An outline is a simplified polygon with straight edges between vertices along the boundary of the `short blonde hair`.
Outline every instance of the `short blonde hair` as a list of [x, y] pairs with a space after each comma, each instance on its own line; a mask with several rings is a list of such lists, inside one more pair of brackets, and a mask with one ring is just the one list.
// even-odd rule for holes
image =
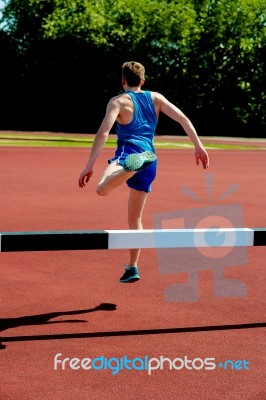
[[130, 87], [135, 87], [140, 85], [141, 81], [145, 79], [145, 69], [143, 65], [137, 62], [133, 61], [128, 61], [130, 62], [125, 62], [122, 66], [122, 75], [125, 80]]

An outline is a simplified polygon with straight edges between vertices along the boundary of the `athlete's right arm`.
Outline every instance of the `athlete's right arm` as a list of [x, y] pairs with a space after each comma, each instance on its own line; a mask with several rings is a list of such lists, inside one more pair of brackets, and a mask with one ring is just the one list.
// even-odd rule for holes
[[106, 114], [98, 130], [94, 140], [88, 161], [85, 168], [81, 173], [79, 180], [79, 185], [82, 189], [89, 180], [93, 172], [93, 166], [96, 160], [104, 146], [107, 139], [110, 131], [116, 120], [118, 116], [120, 111], [119, 102], [114, 98], [109, 101], [107, 107]]

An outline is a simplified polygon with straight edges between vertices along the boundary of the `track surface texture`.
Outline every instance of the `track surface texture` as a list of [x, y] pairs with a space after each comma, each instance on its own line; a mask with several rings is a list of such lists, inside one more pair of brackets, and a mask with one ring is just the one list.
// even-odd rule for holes
[[[266, 400], [265, 381], [265, 276], [265, 247], [246, 248], [246, 254], [237, 253], [226, 262], [226, 255], [210, 255], [166, 252], [162, 255], [155, 249], [142, 250], [139, 266], [142, 280], [133, 284], [120, 284], [119, 280], [128, 256], [128, 250], [88, 251], [64, 251], [0, 254], [1, 272], [0, 288], [1, 306], [0, 332], [3, 347], [0, 351], [1, 384], [0, 400], [94, 400], [98, 399], [155, 400], [177, 399], [188, 400]], [[89, 149], [2, 147], [0, 151], [0, 231], [88, 230], [93, 229], [127, 229], [127, 187], [123, 186], [106, 197], [99, 197], [95, 192], [97, 180], [108, 159], [113, 155], [113, 149], [104, 150], [96, 163], [93, 176], [85, 189], [78, 188], [78, 178], [87, 158]], [[206, 216], [220, 211], [233, 210], [241, 216], [245, 227], [265, 227], [266, 223], [266, 151], [226, 151], [210, 150], [210, 168], [207, 172], [195, 165], [193, 150], [158, 150], [158, 173], [147, 202], [144, 214], [144, 228], [154, 228], [154, 217], [163, 212], [168, 216], [163, 222], [164, 227], [170, 227], [172, 214], [182, 223], [190, 215]], [[170, 369], [168, 360], [164, 362], [163, 368], [152, 371], [125, 368], [116, 374], [110, 369], [71, 369], [68, 364], [65, 369], [54, 369], [54, 356], [60, 352], [64, 358], [92, 359], [102, 357], [119, 359], [126, 356], [130, 359], [143, 358], [195, 359], [192, 369], [178, 368], [183, 362], [176, 360], [176, 368]], [[215, 358], [216, 369], [206, 370], [199, 359]], [[240, 361], [234, 368], [217, 366], [227, 360]], [[167, 269], [174, 258], [174, 271]], [[141, 366], [141, 360], [135, 360], [135, 366]]]

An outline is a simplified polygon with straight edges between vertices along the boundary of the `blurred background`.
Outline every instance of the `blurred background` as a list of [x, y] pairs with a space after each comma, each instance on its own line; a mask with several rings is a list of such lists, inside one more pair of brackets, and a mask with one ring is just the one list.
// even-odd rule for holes
[[[124, 61], [134, 60], [143, 63], [146, 69], [146, 81], [144, 89], [159, 91], [184, 112], [192, 121], [200, 135], [215, 135], [266, 138], [265, 120], [266, 0], [137, 0], [25, 0], [0, 1], [0, 73], [1, 79], [0, 94], [0, 130], [41, 131], [87, 133], [95, 133], [104, 115], [108, 100], [121, 92], [121, 66]], [[157, 130], [158, 135], [183, 135], [182, 129], [166, 117], [161, 115]]]

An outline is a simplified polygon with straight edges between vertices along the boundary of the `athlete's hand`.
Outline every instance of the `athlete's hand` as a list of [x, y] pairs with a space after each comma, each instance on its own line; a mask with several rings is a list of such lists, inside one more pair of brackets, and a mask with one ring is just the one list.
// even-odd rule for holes
[[85, 168], [81, 173], [79, 179], [79, 187], [83, 188], [90, 179], [93, 173], [93, 172], [90, 168], [90, 170]]
[[197, 147], [195, 151], [196, 164], [199, 165], [200, 160], [202, 164], [204, 169], [207, 169], [209, 166], [209, 159], [208, 154], [204, 148], [202, 147]]

